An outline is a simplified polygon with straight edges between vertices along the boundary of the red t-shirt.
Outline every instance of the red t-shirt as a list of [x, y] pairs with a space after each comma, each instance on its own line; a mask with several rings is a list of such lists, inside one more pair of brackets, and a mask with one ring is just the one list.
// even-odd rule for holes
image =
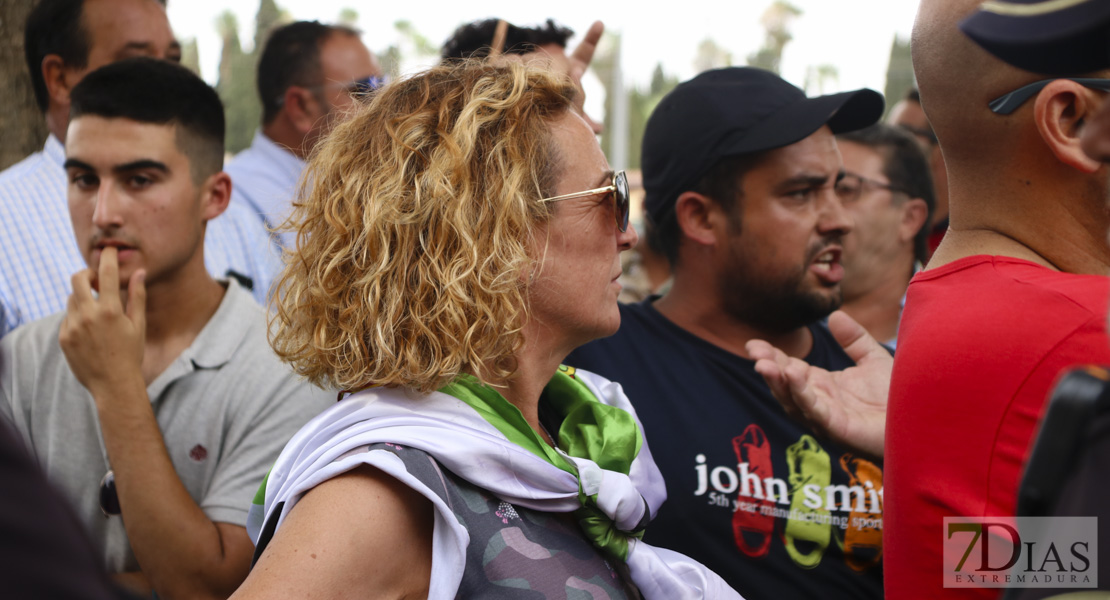
[[885, 596], [890, 600], [906, 598], [997, 598], [999, 588], [944, 588], [942, 566], [943, 518], [947, 516], [1014, 516], [1021, 472], [1041, 411], [1057, 377], [1070, 366], [1093, 363], [1110, 364], [1110, 343], [1105, 328], [1110, 281], [1105, 277], [1056, 272], [1024, 260], [994, 256], [972, 256], [916, 275], [909, 286], [893, 371], [886, 429], [884, 509]]

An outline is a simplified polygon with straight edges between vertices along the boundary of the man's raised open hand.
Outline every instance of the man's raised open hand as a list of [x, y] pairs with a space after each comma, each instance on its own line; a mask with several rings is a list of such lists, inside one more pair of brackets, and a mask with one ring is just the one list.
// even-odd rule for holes
[[817, 432], [840, 444], [873, 458], [882, 458], [887, 405], [893, 360], [890, 353], [844, 312], [836, 311], [829, 317], [829, 330], [856, 365], [842, 371], [831, 372], [791, 357], [762, 340], [750, 340], [745, 348], [756, 362], [756, 370], [765, 378], [772, 392], [792, 417], [805, 423]]

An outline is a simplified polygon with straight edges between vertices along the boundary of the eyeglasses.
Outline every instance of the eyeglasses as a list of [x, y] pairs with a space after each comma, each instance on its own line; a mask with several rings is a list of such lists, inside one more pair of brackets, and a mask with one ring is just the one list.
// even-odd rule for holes
[[98, 498], [100, 508], [105, 517], [108, 517], [121, 514], [121, 510], [115, 484], [114, 471], [109, 469], [103, 478], [100, 484]]
[[374, 75], [343, 83], [336, 82], [320, 84], [309, 86], [301, 86], [307, 89], [317, 91], [330, 88], [344, 88], [350, 95], [365, 95], [370, 93], [385, 85], [386, 81], [384, 76], [378, 76]]
[[374, 76], [366, 77], [349, 82], [345, 84], [330, 84], [333, 85], [338, 85], [346, 88], [347, 92], [353, 95], [363, 95], [368, 94], [382, 87], [386, 83], [385, 76]]
[[988, 103], [991, 111], [1000, 115], [1009, 115], [1051, 82], [1060, 79], [1073, 81], [1088, 88], [1103, 91], [1110, 91], [1110, 79], [1096, 78], [1051, 78], [1033, 82], [997, 98]]
[[621, 232], [627, 231], [629, 221], [630, 203], [630, 193], [626, 173], [622, 170], [614, 173], [611, 185], [599, 188], [552, 197], [539, 200], [540, 203], [552, 202], [604, 193], [612, 192], [614, 197], [616, 218], [617, 225]]
[[850, 203], [859, 199], [865, 186], [887, 190], [893, 192], [908, 193], [898, 187], [854, 174], [848, 172], [835, 184], [834, 191], [842, 203]]
[[[385, 76], [369, 76], [345, 83], [335, 82], [304, 86], [299, 86], [305, 89], [315, 92], [333, 88], [344, 88], [348, 94], [356, 96], [364, 96], [369, 94], [385, 85], [387, 82]], [[284, 96], [277, 98], [277, 106], [280, 107], [284, 104]]]

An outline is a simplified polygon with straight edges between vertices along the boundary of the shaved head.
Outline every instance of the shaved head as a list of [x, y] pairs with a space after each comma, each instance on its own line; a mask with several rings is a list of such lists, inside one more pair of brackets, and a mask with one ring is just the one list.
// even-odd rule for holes
[[[1110, 222], [1106, 204], [1110, 196], [1110, 169], [1088, 159], [1080, 147], [1080, 131], [1101, 103], [1103, 94], [1066, 79], [1055, 79], [1008, 115], [993, 114], [988, 105], [992, 100], [1046, 76], [1011, 67], [979, 47], [959, 29], [958, 23], [977, 9], [983, 0], [921, 0], [913, 31], [912, 55], [922, 106], [939, 142], [948, 174], [950, 229], [929, 266], [937, 266], [968, 255], [987, 253], [1027, 258], [1068, 272], [1104, 272], [1110, 261], [1105, 232]], [[1105, 78], [1107, 71], [1089, 75]]]
[[948, 166], [970, 164], [978, 167], [995, 160], [999, 149], [1012, 148], [1014, 143], [1027, 136], [1033, 127], [1031, 119], [1005, 118], [991, 112], [987, 106], [991, 100], [1039, 78], [1035, 74], [1021, 71], [1002, 62], [977, 46], [959, 30], [957, 24], [977, 8], [982, 0], [922, 0], [913, 30], [912, 45], [913, 64], [919, 86], [922, 105], [939, 140]]
[[[988, 107], [989, 102], [1024, 85], [1044, 78], [1044, 76], [1012, 67], [991, 55], [977, 45], [958, 28], [958, 22], [970, 15], [983, 0], [922, 0], [914, 26], [912, 40], [912, 58], [923, 107], [938, 138], [949, 167], [965, 165], [979, 167], [997, 163], [1000, 157], [1005, 160], [1006, 150], [1034, 142], [1035, 130], [1031, 117], [1032, 100], [1009, 116], [995, 115]], [[1091, 75], [1105, 77], [1107, 71]]]

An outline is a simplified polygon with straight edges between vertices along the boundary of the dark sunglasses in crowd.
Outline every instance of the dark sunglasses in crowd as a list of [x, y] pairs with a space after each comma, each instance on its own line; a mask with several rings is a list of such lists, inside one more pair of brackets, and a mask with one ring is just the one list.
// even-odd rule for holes
[[621, 232], [627, 231], [629, 221], [630, 205], [630, 190], [625, 172], [621, 170], [614, 173], [611, 185], [604, 187], [547, 198], [541, 199], [540, 203], [552, 202], [604, 193], [612, 193], [615, 205], [616, 223]]
[[[348, 94], [358, 97], [366, 96], [385, 85], [387, 82], [385, 76], [369, 76], [345, 83], [336, 82], [305, 86], [299, 86], [316, 93], [327, 89], [344, 88]], [[277, 106], [281, 107], [284, 103], [284, 96], [277, 99]]]
[[356, 95], [366, 95], [382, 87], [387, 82], [383, 76], [369, 76], [344, 84], [349, 94]]
[[1066, 79], [1080, 84], [1090, 89], [1102, 91], [1110, 91], [1110, 79], [1096, 78], [1051, 78], [1033, 82], [1001, 96], [991, 101], [988, 105], [993, 112], [1000, 115], [1008, 115], [1012, 113], [1051, 82], [1060, 79]]

